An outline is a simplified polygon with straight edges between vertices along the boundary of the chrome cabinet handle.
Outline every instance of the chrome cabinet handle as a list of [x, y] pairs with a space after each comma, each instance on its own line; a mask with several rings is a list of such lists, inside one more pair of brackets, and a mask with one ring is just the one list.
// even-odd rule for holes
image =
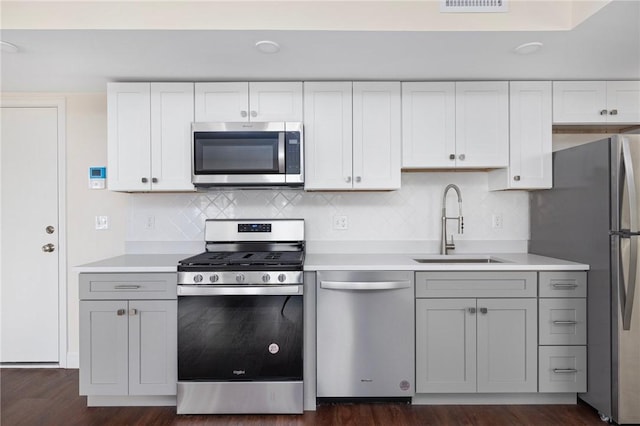
[[567, 368], [568, 369], [554, 368], [552, 371], [557, 374], [565, 374], [569, 373], [569, 374], [573, 373], [577, 373], [578, 371], [577, 369]]
[[138, 311], [137, 309], [130, 309], [129, 311], [129, 315], [132, 316], [133, 316], [137, 315]]
[[553, 323], [555, 325], [575, 325], [579, 323], [577, 321], [563, 320], [554, 320]]
[[152, 183], [158, 183], [158, 179], [154, 177], [152, 179]]
[[486, 314], [488, 313], [488, 309], [486, 308], [481, 308], [479, 309], [481, 314]]
[[363, 179], [359, 176], [356, 176], [355, 181], [356, 183], [360, 183], [362, 180]]
[[459, 160], [464, 161], [466, 157], [465, 154], [460, 154], [458, 157]]
[[556, 283], [552, 284], [553, 287], [559, 289], [574, 289], [578, 287], [578, 284], [572, 283]]
[[516, 175], [513, 177], [514, 181], [519, 181], [521, 180], [521, 176], [520, 175]]
[[247, 111], [242, 110], [240, 113], [243, 118], [247, 117], [248, 113], [247, 115]]
[[450, 160], [455, 160], [455, 154], [450, 154], [449, 157]]
[[125, 315], [126, 311], [125, 309], [118, 309], [116, 313], [117, 313], [118, 316], [122, 316]]
[[618, 110], [616, 109], [614, 109], [610, 111], [609, 114], [612, 115], [616, 115], [618, 114]]
[[146, 177], [142, 177], [144, 178], [141, 178], [141, 182], [144, 183], [148, 183], [148, 179]]
[[350, 183], [352, 179], [351, 176], [349, 176], [345, 178], [345, 181], [348, 183]]
[[55, 247], [54, 244], [50, 243], [49, 243], [42, 246], [42, 251], [48, 253], [55, 251]]
[[608, 113], [609, 112], [605, 109], [604, 109], [600, 111], [600, 115], [607, 115]]
[[251, 111], [251, 117], [257, 117], [258, 113], [255, 111]]
[[142, 287], [139, 285], [117, 285], [113, 288], [118, 289], [138, 289]]
[[56, 231], [55, 230], [54, 226], [48, 226], [45, 228], [45, 232], [48, 234], [52, 234]]
[[468, 307], [468, 312], [471, 314], [475, 314], [476, 312], [476, 308], [472, 307], [470, 307], [469, 309]]

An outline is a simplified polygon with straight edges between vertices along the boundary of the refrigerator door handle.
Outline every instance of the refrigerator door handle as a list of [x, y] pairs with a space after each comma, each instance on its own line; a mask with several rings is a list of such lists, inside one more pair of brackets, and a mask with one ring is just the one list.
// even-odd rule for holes
[[[628, 284], [625, 290], [624, 276], [622, 273], [619, 280], [620, 309], [621, 307], [623, 330], [630, 330], [632, 312], [635, 292], [638, 255], [638, 246], [637, 237], [629, 235], [629, 251]], [[631, 234], [638, 231], [638, 220], [636, 208], [637, 204], [637, 195], [634, 172], [628, 139], [623, 137], [622, 140], [622, 171], [625, 177], [628, 196], [630, 227]], [[622, 256], [619, 260], [622, 267]], [[622, 194], [620, 194], [620, 200], [622, 200]]]

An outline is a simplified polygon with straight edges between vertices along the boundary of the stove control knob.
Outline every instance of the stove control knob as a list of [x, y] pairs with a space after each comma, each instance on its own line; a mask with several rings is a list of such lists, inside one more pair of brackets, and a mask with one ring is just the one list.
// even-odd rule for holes
[[215, 282], [219, 281], [219, 276], [216, 274], [214, 274], [210, 276], [209, 279], [211, 283], [215, 283]]
[[236, 281], [240, 283], [243, 282], [244, 282], [245, 278], [244, 274], [239, 273], [239, 274], [236, 275]]
[[198, 274], [193, 277], [193, 281], [196, 283], [198, 283], [202, 282], [203, 278], [204, 277], [200, 274]]
[[280, 282], [284, 282], [286, 279], [287, 278], [285, 274], [279, 274], [278, 277], [278, 281]]
[[271, 276], [268, 274], [264, 274], [262, 277], [262, 281], [266, 283], [267, 283], [271, 280]]

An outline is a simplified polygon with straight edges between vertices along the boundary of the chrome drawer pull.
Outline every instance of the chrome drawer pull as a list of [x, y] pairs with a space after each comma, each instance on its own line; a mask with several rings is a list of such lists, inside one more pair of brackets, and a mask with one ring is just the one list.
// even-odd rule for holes
[[555, 288], [570, 288], [572, 289], [578, 287], [578, 285], [577, 284], [567, 283], [555, 283], [551, 285]]
[[572, 321], [568, 320], [564, 321], [560, 320], [556, 320], [552, 322], [554, 323], [552, 324], [559, 325], [575, 325], [579, 322], [575, 321]]
[[576, 369], [572, 369], [570, 368], [566, 369], [554, 368], [553, 371], [554, 373], [559, 374], [571, 374], [576, 373], [579, 371]]
[[142, 287], [139, 285], [117, 285], [113, 288], [118, 289], [138, 289]]

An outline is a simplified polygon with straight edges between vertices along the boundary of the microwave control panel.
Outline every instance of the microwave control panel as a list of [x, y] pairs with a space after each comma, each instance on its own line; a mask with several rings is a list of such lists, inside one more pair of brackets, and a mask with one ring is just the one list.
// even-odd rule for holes
[[286, 165], [285, 163], [286, 170], [286, 174], [299, 174], [301, 170], [301, 153], [300, 132], [286, 132]]

